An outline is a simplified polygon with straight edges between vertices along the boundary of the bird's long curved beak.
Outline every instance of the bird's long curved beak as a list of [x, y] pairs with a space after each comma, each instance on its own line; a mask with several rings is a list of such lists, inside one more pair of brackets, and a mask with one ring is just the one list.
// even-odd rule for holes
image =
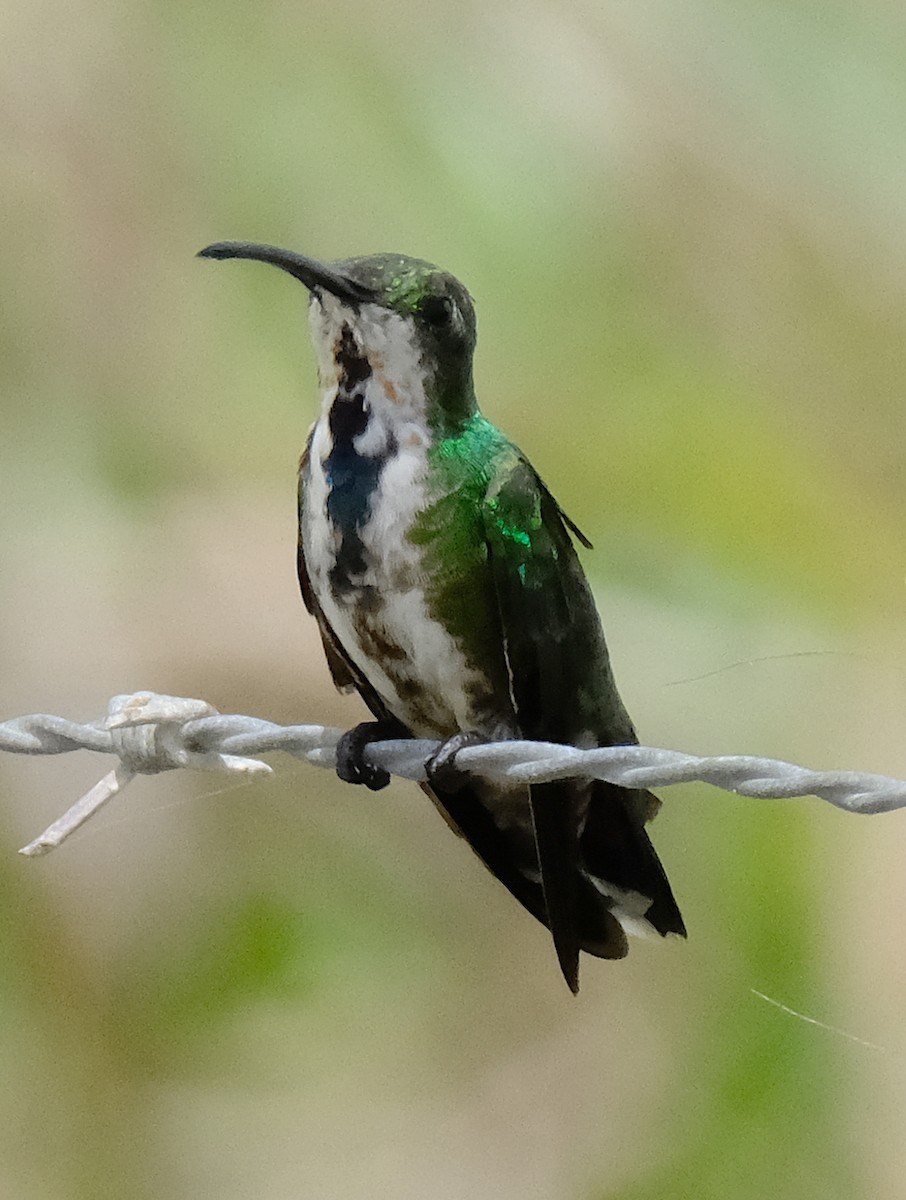
[[269, 245], [246, 242], [220, 242], [207, 246], [198, 253], [198, 257], [220, 260], [234, 258], [257, 260], [277, 266], [301, 281], [311, 291], [325, 290], [342, 301], [356, 305], [376, 301], [375, 293], [329, 264], [325, 264], [297, 253]]

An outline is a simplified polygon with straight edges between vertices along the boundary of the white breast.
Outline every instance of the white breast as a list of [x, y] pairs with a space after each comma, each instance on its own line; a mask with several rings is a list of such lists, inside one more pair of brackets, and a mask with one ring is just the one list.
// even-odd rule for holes
[[[381, 601], [375, 610], [358, 605], [355, 591], [346, 597], [335, 596], [328, 581], [339, 539], [326, 517], [327, 484], [321, 459], [315, 451], [324, 438], [315, 432], [304, 501], [303, 550], [314, 594], [340, 644], [392, 713], [421, 736], [449, 736], [455, 732], [477, 727], [470, 685], [480, 685], [481, 675], [470, 668], [459, 646], [442, 625], [430, 615], [420, 571], [419, 553], [406, 534], [425, 503], [425, 451], [404, 451], [389, 459], [380, 476], [371, 519], [360, 530], [367, 566], [357, 583], [376, 592]], [[375, 656], [374, 641], [396, 646], [398, 652], [383, 663]], [[419, 700], [417, 706], [405, 698], [409, 681], [418, 683]]]

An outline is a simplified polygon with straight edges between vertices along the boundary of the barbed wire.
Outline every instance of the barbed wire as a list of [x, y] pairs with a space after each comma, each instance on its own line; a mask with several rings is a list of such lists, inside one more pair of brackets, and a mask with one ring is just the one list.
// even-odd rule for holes
[[[134, 776], [184, 768], [270, 774], [272, 768], [255, 756], [280, 751], [322, 767], [335, 768], [335, 749], [343, 730], [320, 725], [284, 726], [251, 716], [222, 714], [205, 701], [143, 692], [112, 697], [106, 717], [84, 725], [58, 716], [35, 714], [0, 722], [0, 750], [31, 755], [56, 754], [82, 749], [116, 755], [116, 767], [20, 853], [32, 858], [54, 849], [120, 791]], [[688, 782], [704, 782], [743, 796], [762, 799], [815, 796], [849, 812], [871, 814], [906, 807], [906, 782], [877, 774], [847, 771], [816, 772], [787, 762], [755, 756], [697, 756], [676, 751], [633, 745], [586, 749], [552, 743], [509, 740], [464, 747], [456, 756], [457, 768], [499, 784], [534, 783], [586, 776], [633, 788], [661, 788]], [[374, 765], [403, 778], [420, 782], [426, 779], [425, 763], [440, 745], [437, 741], [413, 739], [372, 743], [365, 756]]]

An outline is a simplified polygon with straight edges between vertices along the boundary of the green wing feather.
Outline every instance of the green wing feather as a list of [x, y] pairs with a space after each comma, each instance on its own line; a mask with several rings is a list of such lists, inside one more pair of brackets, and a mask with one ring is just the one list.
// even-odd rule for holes
[[[597, 617], [560, 510], [530, 465], [513, 449], [508, 468], [498, 472], [485, 500], [486, 543], [509, 670], [512, 699], [521, 733], [531, 739], [571, 742], [580, 734], [588, 699], [579, 683], [584, 675], [594, 674], [594, 656], [603, 649]], [[564, 976], [573, 990], [578, 988], [578, 957], [581, 944], [578, 888], [581, 868], [579, 841], [588, 789], [566, 781], [531, 786], [530, 805], [548, 922]], [[611, 916], [608, 931], [612, 956], [625, 953], [625, 937]]]
[[[569, 534], [586, 541], [564, 514], [528, 462], [511, 446], [485, 498], [486, 541], [509, 670], [511, 694], [520, 730], [525, 737], [584, 746], [634, 744], [637, 736], [617, 691], [595, 603]], [[577, 947], [606, 958], [620, 957], [628, 951], [624, 931], [611, 910], [614, 895], [620, 892], [650, 898], [646, 920], [661, 933], [685, 934], [683, 922], [662, 866], [644, 828], [660, 804], [650, 793], [597, 781], [564, 781], [532, 787], [530, 801], [548, 920], [566, 979], [573, 987]]]

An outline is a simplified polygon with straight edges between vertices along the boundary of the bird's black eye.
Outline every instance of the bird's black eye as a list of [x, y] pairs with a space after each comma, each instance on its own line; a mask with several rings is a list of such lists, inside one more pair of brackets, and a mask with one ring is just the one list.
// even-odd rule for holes
[[439, 330], [449, 326], [452, 320], [453, 312], [453, 303], [447, 296], [430, 295], [425, 298], [419, 307], [420, 317], [431, 327]]

